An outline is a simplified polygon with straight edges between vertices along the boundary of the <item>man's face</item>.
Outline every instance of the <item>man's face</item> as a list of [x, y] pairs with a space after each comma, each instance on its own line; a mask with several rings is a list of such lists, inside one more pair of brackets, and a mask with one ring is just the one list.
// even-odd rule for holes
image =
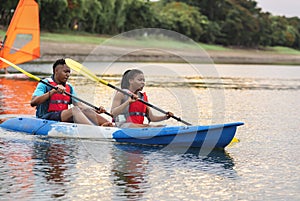
[[55, 81], [59, 83], [57, 84], [66, 83], [70, 75], [71, 71], [69, 67], [65, 64], [63, 65], [59, 64], [55, 69]]

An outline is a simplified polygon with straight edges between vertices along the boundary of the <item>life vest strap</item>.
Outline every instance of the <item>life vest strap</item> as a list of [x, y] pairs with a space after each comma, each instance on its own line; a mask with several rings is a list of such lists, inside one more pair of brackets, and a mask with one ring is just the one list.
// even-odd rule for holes
[[65, 100], [50, 100], [50, 103], [55, 104], [69, 104], [69, 102]]
[[147, 114], [146, 113], [138, 112], [129, 112], [129, 116], [147, 116]]

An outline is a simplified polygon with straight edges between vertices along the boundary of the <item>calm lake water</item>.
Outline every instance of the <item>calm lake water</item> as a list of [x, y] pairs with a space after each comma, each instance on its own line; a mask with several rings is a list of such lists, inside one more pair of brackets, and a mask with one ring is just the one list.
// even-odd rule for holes
[[[226, 65], [218, 65], [213, 69], [209, 66], [186, 66], [182, 64], [162, 64], [120, 63], [107, 69], [106, 64], [90, 63], [86, 65], [94, 72], [101, 75], [112, 84], [119, 86], [120, 75], [127, 67], [141, 67], [146, 76], [147, 91], [150, 102], [159, 107], [173, 112], [187, 121], [197, 125], [241, 121], [246, 124], [238, 128], [236, 135], [240, 142], [227, 147], [222, 151], [214, 151], [207, 155], [198, 154], [197, 150], [184, 153], [180, 150], [159, 150], [154, 147], [135, 146], [104, 141], [50, 138], [44, 138], [0, 129], [0, 200], [178, 200], [300, 200], [300, 149], [299, 145], [300, 105], [300, 66]], [[29, 106], [31, 95], [36, 85], [35, 81], [0, 78], [0, 117], [12, 116], [16, 114], [33, 115], [35, 110]], [[78, 96], [87, 101], [96, 105], [104, 105], [109, 111], [114, 91], [106, 86], [94, 83], [80, 76], [75, 75], [70, 81], [75, 85]], [[51, 73], [51, 64], [40, 66], [22, 66], [34, 73]], [[182, 125], [174, 120], [167, 120], [165, 124]]]

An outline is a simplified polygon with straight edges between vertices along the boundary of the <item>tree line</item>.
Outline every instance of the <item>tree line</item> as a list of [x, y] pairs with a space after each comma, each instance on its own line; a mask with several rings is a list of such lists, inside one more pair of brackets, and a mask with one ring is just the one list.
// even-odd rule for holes
[[[283, 46], [300, 49], [300, 19], [296, 17], [275, 16], [268, 12], [263, 12], [257, 5], [256, 0], [161, 0], [157, 1], [143, 0], [35, 0], [38, 2], [40, 11], [40, 26], [41, 30], [53, 32], [61, 32], [73, 30], [91, 33], [110, 35], [114, 35], [135, 29], [146, 28], [160, 28], [175, 31], [184, 35], [198, 42], [228, 46], [235, 46], [255, 48], [270, 46]], [[0, 0], [0, 25], [7, 27], [13, 14], [13, 10], [16, 6], [19, 0]]]

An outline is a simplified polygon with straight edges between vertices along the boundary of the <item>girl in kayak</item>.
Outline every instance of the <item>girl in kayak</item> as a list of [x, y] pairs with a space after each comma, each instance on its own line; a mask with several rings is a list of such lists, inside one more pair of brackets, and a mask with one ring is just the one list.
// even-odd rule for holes
[[[49, 87], [45, 84], [41, 82], [37, 85], [32, 97], [31, 104], [32, 107], [36, 106], [36, 116], [39, 118], [58, 121], [67, 122], [73, 122], [77, 123], [94, 125], [105, 126], [113, 126], [113, 124], [99, 114], [105, 112], [104, 108], [102, 106], [98, 111], [92, 109], [85, 106], [80, 102], [63, 93], [66, 92], [75, 96], [76, 94], [74, 88], [71, 84], [67, 82], [71, 73], [70, 69], [66, 64], [64, 59], [58, 59], [53, 65], [53, 75], [49, 78], [44, 79], [44, 81], [52, 85], [57, 87], [57, 89], [53, 89]], [[70, 108], [68, 107], [72, 104], [74, 107]]]
[[144, 117], [148, 118], [149, 122], [157, 122], [169, 119], [174, 114], [168, 111], [167, 114], [159, 116], [153, 114], [150, 107], [137, 100], [141, 99], [148, 102], [148, 99], [146, 93], [142, 91], [145, 84], [145, 80], [144, 75], [142, 71], [138, 69], [131, 69], [133, 70], [128, 70], [123, 74], [121, 82], [121, 89], [132, 95], [130, 97], [118, 91], [115, 95], [113, 99], [111, 113], [117, 126], [122, 127], [148, 127], [150, 124], [144, 124]]

